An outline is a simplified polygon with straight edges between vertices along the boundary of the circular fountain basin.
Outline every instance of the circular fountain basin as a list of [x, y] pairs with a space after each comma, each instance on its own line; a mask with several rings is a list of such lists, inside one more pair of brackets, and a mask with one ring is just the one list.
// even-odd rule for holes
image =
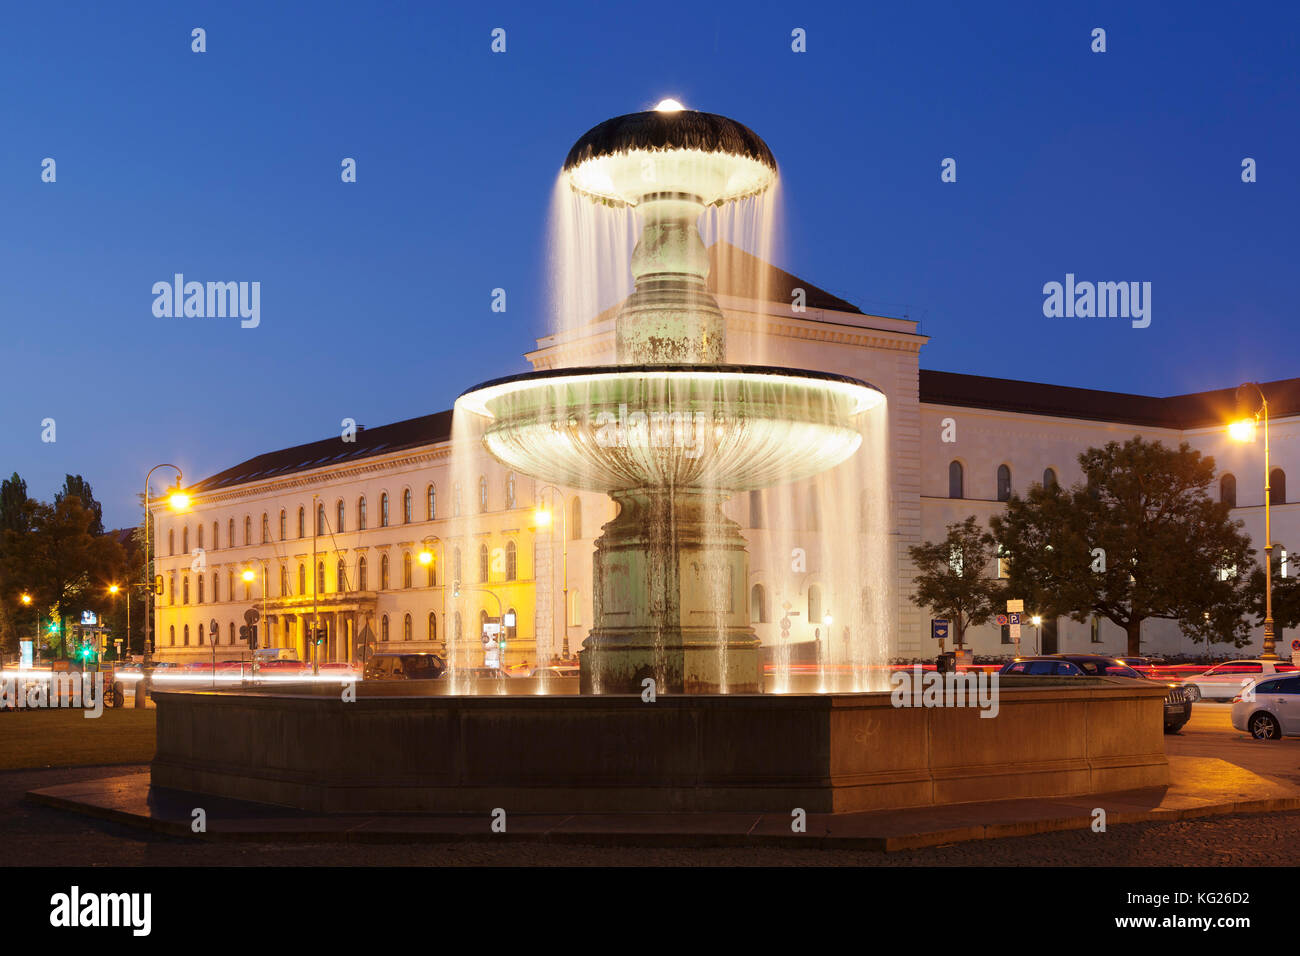
[[727, 492], [760, 489], [813, 476], [841, 464], [861, 446], [858, 415], [884, 401], [882, 391], [865, 382], [833, 374], [758, 366], [616, 366], [550, 370], [493, 380], [470, 389], [457, 400], [457, 408], [484, 418], [483, 440], [489, 452], [512, 468], [547, 483], [608, 493], [650, 487], [705, 488]]

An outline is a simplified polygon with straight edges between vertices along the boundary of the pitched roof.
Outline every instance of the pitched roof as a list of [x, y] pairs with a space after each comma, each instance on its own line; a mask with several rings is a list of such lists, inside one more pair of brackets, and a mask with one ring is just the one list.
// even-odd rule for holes
[[[1216, 425], [1238, 417], [1235, 387], [1168, 397], [1156, 397], [921, 369], [920, 374], [920, 403], [949, 405], [1096, 421], [1126, 423], [1140, 426], [1185, 429]], [[1262, 384], [1270, 403], [1270, 416], [1276, 418], [1300, 414], [1300, 377]]]
[[790, 304], [796, 287], [805, 290], [805, 307], [810, 310], [830, 310], [863, 315], [858, 307], [725, 241], [719, 240], [709, 247], [710, 273], [707, 282], [708, 288], [716, 294], [753, 299], [761, 294], [768, 301]]

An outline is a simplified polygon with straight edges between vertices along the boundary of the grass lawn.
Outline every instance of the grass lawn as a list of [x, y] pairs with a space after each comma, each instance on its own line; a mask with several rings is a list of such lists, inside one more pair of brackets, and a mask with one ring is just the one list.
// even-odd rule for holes
[[87, 719], [83, 710], [70, 708], [6, 711], [0, 713], [0, 770], [104, 764], [149, 762], [154, 755], [156, 744], [156, 711], [152, 709], [105, 709], [100, 717]]

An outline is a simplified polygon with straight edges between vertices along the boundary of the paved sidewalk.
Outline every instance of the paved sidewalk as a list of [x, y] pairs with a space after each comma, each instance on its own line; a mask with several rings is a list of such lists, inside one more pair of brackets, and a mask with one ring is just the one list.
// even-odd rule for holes
[[[1105, 810], [1107, 826], [1147, 821], [1166, 822], [1218, 815], [1261, 813], [1300, 809], [1300, 788], [1265, 778], [1217, 758], [1170, 756], [1171, 787], [1092, 795], [964, 804], [955, 806], [860, 813], [807, 815], [806, 833], [792, 832], [790, 814], [717, 813], [551, 814], [508, 814], [505, 834], [491, 831], [490, 807], [480, 815], [314, 815], [292, 810], [173, 791], [151, 791], [148, 772], [109, 777], [28, 791], [26, 801], [148, 829], [161, 834], [225, 841], [328, 843], [429, 843], [483, 840], [614, 846], [724, 847], [729, 846], [788, 846], [895, 851], [994, 838], [1091, 828], [1096, 807]], [[191, 830], [194, 808], [204, 809], [207, 832], [197, 835]]]

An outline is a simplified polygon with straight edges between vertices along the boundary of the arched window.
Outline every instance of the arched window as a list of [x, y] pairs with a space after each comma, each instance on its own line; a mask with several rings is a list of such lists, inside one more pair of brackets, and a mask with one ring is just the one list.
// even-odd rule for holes
[[234, 582], [234, 573], [232, 569], [227, 572], [227, 587], [226, 591], [227, 595], [227, 600], [232, 602], [236, 600], [236, 594]]
[[1220, 487], [1220, 498], [1221, 502], [1231, 508], [1237, 508], [1237, 484], [1235, 476], [1230, 473], [1227, 473], [1221, 476]]
[[1286, 479], [1285, 472], [1280, 468], [1273, 468], [1269, 475], [1269, 505], [1281, 505], [1286, 503]]
[[575, 494], [569, 505], [568, 528], [569, 538], [572, 540], [580, 540], [583, 536], [582, 527], [583, 519], [581, 499]]
[[763, 528], [762, 500], [760, 490], [751, 490], [748, 495], [749, 515], [749, 526], [752, 528]]
[[220, 578], [218, 572], [213, 572], [212, 577], [212, 582], [213, 602], [218, 604], [221, 600], [220, 593]]
[[169, 646], [175, 646], [176, 642], [175, 633], [175, 626], [169, 626]]
[[379, 590], [387, 590], [389, 587], [389, 557], [385, 554], [381, 556]]
[[280, 568], [280, 597], [289, 596], [289, 584], [287, 567], [283, 565]]
[[412, 620], [411, 615], [408, 613], [404, 615], [403, 624], [403, 640], [408, 641], [412, 640]]
[[453, 577], [454, 581], [459, 582], [463, 580], [463, 570], [461, 549], [458, 547], [453, 550]]
[[488, 486], [486, 477], [481, 475], [479, 479], [479, 512], [484, 514], [488, 509]]
[[190, 551], [189, 544], [189, 537], [188, 526], [185, 526], [182, 531], [182, 555], [189, 555]]
[[212, 550], [219, 550], [219, 522], [214, 521], [212, 525], [213, 530], [212, 533]]
[[412, 561], [410, 552], [404, 552], [403, 557], [403, 587], [408, 588], [412, 587]]
[[307, 591], [305, 566], [303, 563], [299, 563], [298, 568], [298, 589], [300, 595], [305, 595]]
[[389, 526], [389, 495], [385, 492], [381, 494], [381, 527], [385, 527]]
[[326, 533], [326, 518], [325, 509], [323, 503], [319, 503], [317, 508], [316, 519], [316, 535], [321, 536]]
[[1056, 472], [1050, 467], [1044, 470], [1042, 484], [1045, 489], [1052, 489], [1058, 487], [1058, 482]]
[[436, 490], [434, 484], [429, 484], [426, 489], [427, 503], [427, 520], [435, 520], [436, 516]]
[[319, 561], [317, 571], [317, 593], [326, 593], [325, 565], [323, 561]]
[[227, 538], [227, 548], [234, 548], [236, 545], [236, 530], [235, 521], [232, 517], [228, 521]]
[[267, 513], [263, 513], [261, 521], [261, 543], [265, 544], [270, 542], [271, 538], [269, 523], [269, 518]]
[[196, 575], [197, 591], [197, 604], [203, 604], [205, 600], [205, 578], [201, 573]]
[[336, 590], [341, 593], [347, 591], [346, 582], [346, 568], [344, 559], [339, 559], [336, 569]]
[[286, 540], [287, 536], [287, 514], [285, 509], [281, 509], [279, 513], [279, 539], [282, 541]]
[[251, 516], [246, 515], [244, 522], [244, 545], [247, 546], [251, 545], [252, 541], [252, 535], [251, 531], [252, 527], [251, 520]]
[[488, 546], [485, 544], [481, 544], [479, 550], [479, 582], [487, 582], [489, 578], [490, 559]]
[[389, 619], [387, 613], [381, 617], [381, 641], [385, 642], [389, 641]]
[[298, 510], [298, 537], [301, 538], [305, 537], [305, 507], [300, 506]]
[[184, 625], [183, 632], [183, 646], [190, 646], [190, 630], [189, 625]]
[[174, 556], [175, 554], [175, 540], [174, 529], [169, 529], [168, 534], [169, 555]]
[[821, 624], [823, 615], [822, 610], [822, 597], [820, 587], [816, 585], [811, 585], [808, 590], [807, 599], [807, 603], [808, 621], [811, 626], [818, 626]]
[[997, 501], [1008, 501], [1011, 495], [1011, 473], [1010, 468], [1004, 464], [998, 467], [996, 479], [997, 485]]
[[367, 561], [364, 555], [358, 558], [358, 566], [357, 570], [358, 578], [358, 590], [365, 591], [367, 588]]
[[196, 627], [196, 637], [198, 646], [204, 646], [204, 628], [201, 621]]
[[365, 496], [361, 496], [358, 500], [357, 507], [358, 530], [366, 530], [367, 526], [367, 504]]
[[182, 604], [187, 605], [190, 603], [190, 583], [188, 575], [184, 575], [182, 579]]
[[336, 504], [337, 518], [337, 525], [335, 530], [341, 533], [345, 531], [345, 504], [343, 500], [339, 499]]
[[176, 575], [173, 571], [169, 576], [168, 585], [169, 605], [175, 605], [176, 601]]
[[507, 510], [516, 508], [515, 481], [515, 474], [512, 472], [508, 472], [506, 477], [505, 488], [505, 506]]
[[408, 488], [403, 490], [403, 523], [409, 523], [412, 521], [412, 491]]
[[196, 528], [196, 546], [198, 549], [202, 549], [204, 544], [204, 534], [203, 536], [204, 529], [201, 521]]
[[517, 581], [517, 547], [514, 541], [509, 541], [506, 546], [506, 581]]
[[244, 600], [247, 601], [251, 600], [251, 583], [246, 581], [244, 583]]
[[437, 622], [436, 613], [431, 611], [428, 615], [427, 629], [428, 635], [428, 640], [432, 642], [437, 640]]
[[768, 619], [765, 589], [761, 583], [755, 583], [751, 589], [750, 602], [750, 623], [766, 623]]
[[949, 464], [948, 477], [949, 486], [948, 497], [951, 499], [960, 499], [964, 497], [964, 470], [961, 462], [954, 460]]
[[436, 562], [432, 559], [426, 567], [426, 586], [431, 587], [435, 587], [437, 583], [436, 566]]

